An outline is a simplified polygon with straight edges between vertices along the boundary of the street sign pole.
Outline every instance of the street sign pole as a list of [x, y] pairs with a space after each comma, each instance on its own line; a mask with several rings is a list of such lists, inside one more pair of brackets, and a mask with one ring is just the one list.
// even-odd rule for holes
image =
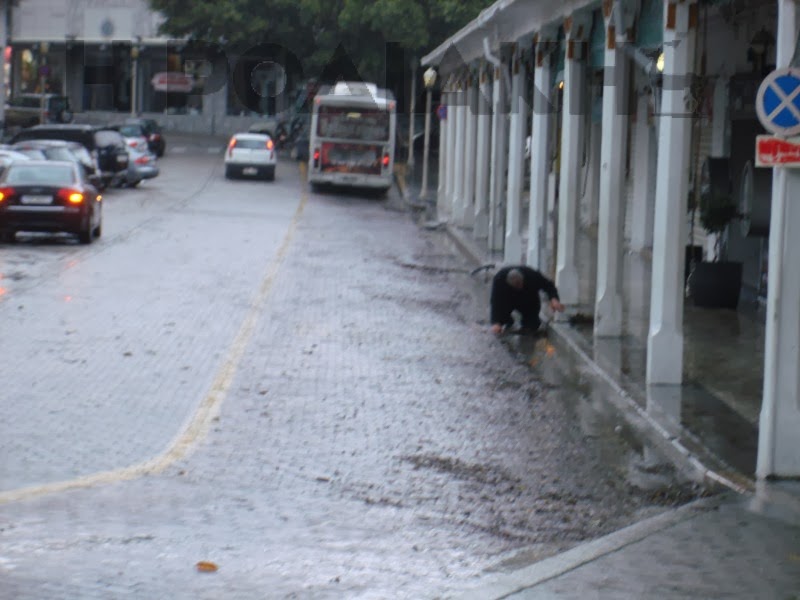
[[[797, 432], [800, 428], [800, 377], [798, 373], [796, 349], [800, 343], [800, 272], [796, 267], [800, 257], [800, 238], [797, 234], [800, 225], [800, 170], [777, 167], [773, 172], [772, 200], [769, 242], [769, 258], [763, 395], [759, 426], [759, 442], [756, 474], [760, 480], [775, 476], [795, 477], [800, 475], [800, 447], [797, 443]], [[759, 90], [757, 101], [757, 112], [765, 128], [779, 137], [787, 138], [798, 134], [800, 119], [797, 108], [800, 103], [800, 72], [797, 68], [798, 6], [794, 0], [778, 0], [776, 64], [783, 68], [767, 77]]]

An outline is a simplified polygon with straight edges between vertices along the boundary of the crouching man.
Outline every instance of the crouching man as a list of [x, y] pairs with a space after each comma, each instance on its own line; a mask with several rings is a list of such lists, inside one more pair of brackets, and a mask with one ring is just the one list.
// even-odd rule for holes
[[499, 334], [513, 325], [514, 321], [512, 311], [516, 310], [522, 315], [521, 325], [524, 330], [537, 331], [541, 325], [539, 314], [541, 309], [540, 292], [544, 292], [548, 297], [550, 306], [555, 312], [563, 312], [564, 306], [560, 303], [557, 290], [553, 282], [538, 271], [523, 265], [502, 268], [494, 275], [491, 292], [491, 329], [493, 333]]

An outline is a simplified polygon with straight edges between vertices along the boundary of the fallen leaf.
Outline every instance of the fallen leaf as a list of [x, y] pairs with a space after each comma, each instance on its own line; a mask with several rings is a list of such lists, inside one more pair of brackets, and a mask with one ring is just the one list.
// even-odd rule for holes
[[218, 566], [215, 563], [206, 561], [199, 561], [196, 565], [197, 570], [200, 572], [214, 572], [218, 570]]

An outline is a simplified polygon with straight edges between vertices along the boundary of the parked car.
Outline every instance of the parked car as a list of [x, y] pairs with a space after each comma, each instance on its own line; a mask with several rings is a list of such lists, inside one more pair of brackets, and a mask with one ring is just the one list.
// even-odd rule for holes
[[32, 157], [24, 153], [18, 151], [7, 145], [3, 145], [0, 149], [0, 157], [8, 161], [17, 160], [28, 160]]
[[37, 140], [60, 140], [78, 142], [86, 148], [92, 157], [96, 167], [96, 172], [101, 181], [103, 187], [107, 187], [125, 178], [129, 161], [129, 157], [125, 140], [119, 132], [107, 127], [87, 125], [69, 124], [55, 125], [37, 125], [19, 132], [11, 139], [12, 145], [22, 141]]
[[67, 232], [77, 235], [81, 243], [88, 244], [102, 233], [102, 197], [98, 189], [89, 182], [83, 170], [74, 162], [29, 160], [12, 162], [0, 175], [0, 238], [4, 241], [12, 241], [17, 231], [52, 232]]
[[10, 150], [0, 149], [0, 175], [4, 172], [7, 167], [14, 162], [19, 161], [26, 161], [31, 160], [29, 156]]
[[234, 134], [230, 139], [225, 156], [225, 178], [231, 178], [237, 175], [263, 177], [269, 180], [275, 180], [276, 162], [275, 144], [269, 135], [255, 133], [243, 132]]
[[98, 187], [102, 187], [102, 182], [97, 173], [97, 169], [90, 153], [84, 146], [77, 142], [71, 142], [60, 140], [28, 140], [11, 145], [11, 149], [35, 159], [50, 160], [64, 160], [78, 163], [83, 169], [92, 183]]
[[157, 177], [160, 172], [155, 154], [151, 153], [145, 145], [144, 149], [133, 147], [129, 148], [130, 159], [127, 171], [127, 177], [123, 183], [129, 187], [137, 187], [143, 180]]
[[141, 133], [147, 140], [149, 150], [158, 157], [163, 157], [166, 147], [166, 141], [163, 135], [161, 127], [155, 119], [135, 118], [129, 118], [123, 123], [126, 125], [132, 125], [137, 126], [141, 129]]
[[143, 128], [139, 125], [135, 124], [123, 124], [119, 125], [113, 125], [110, 127], [120, 132], [125, 139], [126, 143], [129, 148], [134, 148], [145, 151], [150, 151], [148, 140]]
[[5, 125], [7, 129], [13, 127], [28, 127], [42, 123], [42, 104], [44, 101], [44, 123], [70, 123], [73, 119], [73, 114], [71, 110], [68, 97], [54, 94], [21, 94], [7, 101], [5, 108]]

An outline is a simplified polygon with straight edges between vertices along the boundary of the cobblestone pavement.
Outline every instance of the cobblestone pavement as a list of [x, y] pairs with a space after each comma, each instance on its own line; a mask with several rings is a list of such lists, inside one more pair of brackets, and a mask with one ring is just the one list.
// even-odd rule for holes
[[[292, 229], [302, 189], [292, 164], [281, 165], [277, 186], [223, 180], [215, 156], [199, 154], [170, 163], [185, 179], [164, 180], [162, 199], [146, 196], [147, 210], [135, 210], [136, 189], [108, 200], [119, 206], [119, 230], [89, 249], [44, 248], [44, 267], [26, 266], [31, 282], [10, 287], [0, 307], [4, 330], [0, 350], [6, 359], [0, 448], [4, 458], [0, 504], [0, 598], [119, 598], [430, 598], [446, 596], [490, 569], [541, 558], [663, 510], [692, 496], [625, 428], [611, 409], [585, 389], [582, 375], [539, 339], [533, 365], [519, 360], [514, 340], [504, 344], [486, 334], [486, 284], [469, 276], [469, 267], [440, 232], [420, 230], [396, 202], [341, 195], [311, 195]], [[41, 494], [36, 487], [102, 471], [108, 475], [73, 489]], [[205, 409], [210, 427], [178, 442], [185, 452], [162, 453]], [[196, 562], [213, 561], [218, 571], [199, 573]], [[22, 245], [13, 256], [42, 249]]]

